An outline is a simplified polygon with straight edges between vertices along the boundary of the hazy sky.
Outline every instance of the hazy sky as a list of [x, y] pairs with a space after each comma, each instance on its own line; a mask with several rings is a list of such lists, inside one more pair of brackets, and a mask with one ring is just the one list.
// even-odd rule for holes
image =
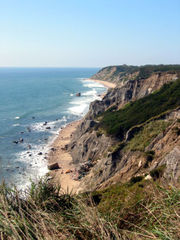
[[0, 0], [0, 66], [19, 66], [52, 67], [99, 67], [118, 64], [138, 64], [180, 63], [180, 0]]

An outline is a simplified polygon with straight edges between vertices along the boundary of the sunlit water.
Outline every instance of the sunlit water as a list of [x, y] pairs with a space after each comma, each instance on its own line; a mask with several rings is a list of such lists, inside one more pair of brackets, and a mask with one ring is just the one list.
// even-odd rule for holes
[[[46, 69], [2, 68], [0, 70], [0, 180], [5, 180], [6, 182], [16, 184], [19, 188], [24, 188], [30, 183], [30, 179], [34, 180], [47, 173], [47, 163], [46, 156], [51, 144], [61, 128], [70, 122], [81, 118], [88, 110], [90, 102], [99, 98], [99, 94], [105, 91], [105, 88], [101, 85], [92, 81], [83, 80], [96, 73], [98, 69], [61, 69], [51, 68]], [[76, 96], [77, 92], [81, 92], [81, 97]], [[13, 142], [18, 140], [18, 144]], [[23, 142], [19, 142], [20, 138]]]

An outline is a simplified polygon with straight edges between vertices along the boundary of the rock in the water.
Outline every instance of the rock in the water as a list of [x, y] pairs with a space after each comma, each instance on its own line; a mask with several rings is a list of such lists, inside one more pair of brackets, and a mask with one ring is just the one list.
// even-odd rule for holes
[[51, 127], [46, 127], [46, 129], [51, 129]]
[[48, 169], [51, 170], [60, 169], [59, 164], [56, 162], [48, 165]]
[[42, 155], [42, 152], [39, 152], [38, 155]]
[[18, 141], [13, 141], [13, 143], [18, 144]]
[[19, 141], [21, 143], [24, 141], [23, 138], [20, 138]]
[[30, 127], [27, 127], [28, 132], [32, 132], [31, 131]]
[[82, 96], [81, 95], [80, 91], [79, 93], [76, 93], [77, 98], [78, 97]]

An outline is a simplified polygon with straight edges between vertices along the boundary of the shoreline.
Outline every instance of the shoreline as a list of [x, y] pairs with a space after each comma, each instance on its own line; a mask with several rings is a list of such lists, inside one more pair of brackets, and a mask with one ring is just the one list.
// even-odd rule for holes
[[117, 86], [115, 85], [117, 84], [106, 81], [100, 80], [92, 79], [88, 78], [90, 79], [85, 79], [87, 80], [94, 81], [103, 85], [107, 88], [109, 89], [110, 88], [114, 88]]
[[65, 193], [69, 192], [70, 193], [75, 193], [78, 191], [78, 187], [80, 182], [81, 181], [77, 180], [77, 175], [76, 166], [72, 163], [72, 159], [71, 154], [67, 151], [66, 147], [70, 142], [74, 132], [82, 120], [83, 119], [75, 121], [74, 121], [68, 124], [63, 128], [59, 131], [59, 133], [57, 137], [54, 141], [51, 146], [51, 149], [48, 155], [48, 165], [55, 163], [58, 163], [60, 169], [50, 170], [49, 169], [49, 173], [52, 178], [52, 183], [61, 185], [61, 190]]
[[[51, 144], [51, 148], [48, 154], [48, 165], [50, 165], [54, 163], [58, 163], [59, 167], [59, 169], [51, 170], [49, 170], [49, 174], [52, 178], [51, 182], [54, 184], [58, 184], [61, 186], [61, 190], [65, 193], [69, 192], [72, 193], [77, 193], [80, 189], [80, 180], [78, 180], [78, 175], [77, 171], [76, 166], [72, 161], [71, 153], [67, 151], [66, 147], [70, 142], [79, 124], [83, 121], [83, 117], [79, 120], [77, 120], [70, 123], [60, 130], [58, 135], [55, 139], [53, 143]], [[116, 84], [111, 83], [104, 81], [91, 79], [87, 79], [84, 81], [89, 80], [94, 81], [99, 83], [105, 86], [107, 89], [116, 87]], [[100, 96], [103, 98], [107, 91]]]

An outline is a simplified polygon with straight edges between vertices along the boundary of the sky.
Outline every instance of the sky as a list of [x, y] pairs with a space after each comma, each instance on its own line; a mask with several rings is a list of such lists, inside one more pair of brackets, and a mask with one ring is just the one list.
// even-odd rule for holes
[[133, 65], [156, 64], [180, 64], [180, 0], [0, 0], [0, 67], [102, 67], [110, 65], [117, 65], [124, 64]]

